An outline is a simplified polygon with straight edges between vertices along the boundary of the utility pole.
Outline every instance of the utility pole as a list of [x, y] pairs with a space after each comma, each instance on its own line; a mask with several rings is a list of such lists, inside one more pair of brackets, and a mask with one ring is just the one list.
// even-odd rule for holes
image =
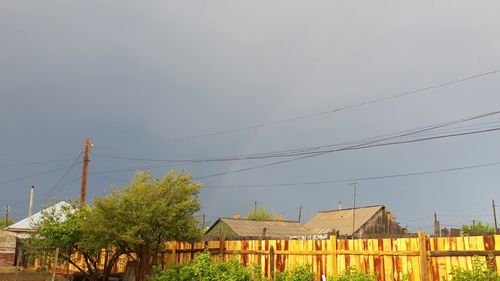
[[203, 221], [202, 226], [203, 230], [205, 230], [206, 216], [207, 215], [203, 214]]
[[300, 205], [298, 217], [298, 221], [300, 224], [302, 212], [302, 205]]
[[440, 227], [440, 223], [437, 218], [437, 214], [435, 213], [434, 213], [434, 234], [436, 237], [440, 237], [441, 235]]
[[495, 234], [498, 234], [498, 228], [497, 224], [496, 209], [495, 202], [496, 201], [492, 200], [493, 214], [494, 218]]
[[83, 169], [82, 173], [81, 192], [81, 199], [80, 203], [82, 207], [85, 203], [86, 191], [87, 175], [89, 158], [89, 154], [91, 143], [89, 138], [88, 137], [85, 139], [84, 148], [84, 152]]
[[356, 191], [357, 183], [354, 183], [352, 184], [353, 188], [353, 215], [352, 232], [352, 239], [354, 239], [355, 226], [355, 222], [356, 206]]
[[9, 215], [9, 207], [7, 204], [5, 207], [5, 227], [6, 227], [10, 226], [8, 225]]
[[31, 186], [30, 196], [29, 203], [28, 217], [31, 218], [32, 216], [33, 205], [34, 197], [34, 186]]
[[254, 212], [256, 215], [257, 209], [257, 201], [255, 201], [254, 204]]

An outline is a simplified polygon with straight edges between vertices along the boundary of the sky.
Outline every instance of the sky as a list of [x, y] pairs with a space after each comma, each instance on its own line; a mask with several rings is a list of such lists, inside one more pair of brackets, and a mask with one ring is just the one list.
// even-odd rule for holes
[[[498, 72], [377, 103], [368, 102], [500, 69], [500, 3], [493, 1], [261, 1], [33, 1], [2, 1], [0, 14], [0, 207], [9, 206], [14, 220], [27, 217], [30, 186], [35, 185], [35, 212], [53, 199], [79, 198], [82, 162], [79, 157], [87, 136], [93, 143], [89, 164], [88, 201], [127, 184], [137, 170], [148, 170], [159, 178], [172, 169], [188, 171], [205, 185], [199, 196], [208, 222], [224, 217], [247, 213], [254, 203], [290, 220], [296, 220], [301, 205], [305, 221], [321, 210], [336, 209], [340, 200], [344, 208], [353, 206], [353, 188], [349, 179], [384, 176], [500, 162], [500, 133], [496, 131], [463, 136], [356, 150], [346, 150], [259, 168], [210, 177], [205, 176], [243, 169], [290, 158], [184, 164], [168, 168], [168, 163], [105, 157], [110, 156], [155, 159], [199, 159], [277, 151], [334, 144], [418, 128], [500, 110], [500, 76]], [[420, 175], [357, 181], [356, 206], [385, 204], [402, 224], [414, 231], [431, 229], [435, 212], [444, 227], [455, 227], [478, 220], [493, 224], [491, 199], [500, 200], [500, 165]], [[274, 122], [357, 104], [365, 105], [332, 113], [275, 124]], [[498, 114], [454, 126], [478, 126], [500, 120]], [[274, 186], [275, 184], [331, 181], [324, 184]], [[260, 125], [269, 125], [217, 134], [212, 133]], [[242, 185], [260, 185], [256, 187], [230, 187]]]

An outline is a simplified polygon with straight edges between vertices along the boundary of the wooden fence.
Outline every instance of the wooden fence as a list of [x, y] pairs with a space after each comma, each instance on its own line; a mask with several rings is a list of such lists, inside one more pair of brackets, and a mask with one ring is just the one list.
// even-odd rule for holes
[[226, 260], [232, 258], [238, 259], [245, 265], [256, 264], [261, 266], [263, 275], [267, 277], [272, 277], [276, 271], [280, 271], [300, 265], [307, 264], [311, 266], [316, 275], [317, 280], [321, 280], [322, 275], [329, 276], [338, 274], [353, 266], [362, 271], [375, 273], [381, 281], [398, 281], [404, 279], [414, 281], [443, 281], [451, 279], [450, 273], [457, 268], [471, 269], [473, 260], [477, 258], [496, 269], [500, 262], [500, 235], [492, 236], [456, 237], [428, 238], [421, 232], [417, 238], [366, 239], [342, 240], [332, 237], [328, 240], [254, 240], [232, 241], [209, 241], [198, 243], [167, 243], [167, 249], [162, 255], [162, 266], [166, 267], [170, 264], [177, 264], [192, 260], [197, 252], [208, 250], [216, 257], [222, 257]]

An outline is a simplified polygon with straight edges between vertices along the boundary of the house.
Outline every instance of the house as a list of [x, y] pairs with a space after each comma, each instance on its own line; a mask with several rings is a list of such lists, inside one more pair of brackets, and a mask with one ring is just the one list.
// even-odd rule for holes
[[40, 222], [42, 218], [42, 213], [47, 210], [56, 212], [59, 212], [62, 208], [70, 206], [70, 204], [66, 202], [62, 201], [45, 209], [31, 216], [17, 222], [5, 228], [5, 230], [15, 233], [19, 238], [27, 238], [32, 233], [36, 231], [35, 225]]
[[205, 240], [218, 240], [220, 235], [223, 234], [225, 240], [238, 240], [243, 239], [247, 240], [268, 239], [290, 239], [291, 236], [304, 236], [309, 234], [309, 231], [302, 225], [296, 221], [270, 220], [255, 220], [236, 218], [220, 218], [205, 232]]
[[362, 207], [354, 209], [342, 209], [326, 211], [321, 211], [309, 220], [304, 226], [312, 235], [329, 234], [335, 234], [340, 237], [372, 238], [400, 236], [405, 233], [397, 222], [393, 214], [383, 205], [378, 205], [374, 206]]

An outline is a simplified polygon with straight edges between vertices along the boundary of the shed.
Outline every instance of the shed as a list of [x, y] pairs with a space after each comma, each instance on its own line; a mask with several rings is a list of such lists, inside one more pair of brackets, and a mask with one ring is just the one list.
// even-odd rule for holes
[[297, 221], [286, 221], [264, 220], [236, 219], [238, 218], [220, 218], [205, 232], [205, 239], [210, 240], [219, 240], [219, 233], [222, 233], [226, 239], [231, 240], [245, 239], [249, 240], [258, 239], [290, 239], [291, 236], [299, 236], [308, 235], [309, 231]]
[[[386, 237], [399, 236], [403, 234], [403, 230], [396, 221], [396, 219], [386, 207], [382, 205], [376, 205], [374, 206], [361, 207], [353, 209], [354, 208], [325, 211], [321, 211], [309, 220], [304, 226], [309, 230], [311, 234], [320, 234], [335, 233], [339, 236], [350, 237], [363, 237]], [[354, 234], [353, 231], [353, 217], [354, 219]]]

